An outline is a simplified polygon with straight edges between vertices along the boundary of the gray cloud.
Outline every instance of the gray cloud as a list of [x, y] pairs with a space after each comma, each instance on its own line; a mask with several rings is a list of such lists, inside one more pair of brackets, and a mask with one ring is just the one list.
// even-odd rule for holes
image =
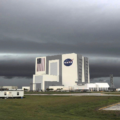
[[119, 32], [120, 30], [120, 26], [119, 22], [120, 20], [120, 16], [118, 16], [119, 12], [119, 8], [120, 2], [118, 1], [106, 1], [108, 0], [96, 2], [95, 0], [90, 1], [88, 0], [74, 1], [70, 0], [60, 1], [59, 0], [55, 1], [56, 0], [48, 1], [50, 0], [44, 1], [39, 0], [33, 1], [29, 0], [25, 1], [19, 0], [17, 2], [14, 0], [9, 1], [7, 0], [4, 2], [3, 0], [0, 9], [1, 13], [0, 28], [0, 43], [1, 41], [0, 48], [1, 52], [11, 53], [37, 53], [41, 52], [46, 53], [54, 53], [55, 50], [57, 54], [58, 53], [75, 52], [85, 54], [83, 53], [90, 54], [94, 54], [112, 56], [119, 56], [120, 44], [119, 40], [120, 36]]
[[21, 77], [32, 78], [32, 77], [35, 72], [35, 66], [33, 62], [34, 61], [30, 62], [30, 60], [27, 60], [23, 62], [24, 61], [21, 62], [18, 58], [18, 61], [12, 60], [12, 61], [8, 59], [7, 61], [1, 61], [0, 64], [0, 69], [1, 73], [0, 71], [0, 76], [4, 76], [5, 78], [9, 78], [10, 79], [14, 77]]
[[104, 65], [100, 64], [97, 64], [99, 65], [90, 65], [90, 77], [92, 78], [103, 77], [107, 77], [111, 75], [109, 74], [112, 74], [117, 77], [120, 77], [120, 69], [119, 71], [120, 65], [115, 66], [117, 65], [108, 65], [102, 64]]
[[52, 53], [56, 54], [61, 53], [69, 53], [74, 52], [79, 53], [85, 55], [83, 54], [96, 55], [111, 56], [115, 57], [119, 56], [120, 47], [120, 43], [119, 41], [115, 42], [101, 42], [97, 41], [93, 42], [83, 42], [85, 41], [70, 43], [64, 42], [66, 43], [60, 43], [59, 41], [51, 42], [45, 42], [33, 41], [23, 40], [19, 38], [14, 39], [8, 38], [4, 39], [1, 39], [0, 49], [1, 53], [28, 53], [28, 54], [32, 53], [36, 54], [41, 53], [39, 54], [45, 53], [49, 54], [49, 53], [53, 54]]
[[24, 86], [31, 86], [32, 80], [31, 78], [25, 78], [15, 77], [11, 79], [3, 77], [4, 76], [0, 76], [0, 84], [1, 82], [0, 86], [19, 86], [17, 87], [21, 89], [23, 85]]
[[[19, 77], [32, 78], [33, 74], [35, 74], [35, 58], [39, 56], [44, 56], [49, 55], [51, 54], [35, 54], [37, 55], [31, 54], [16, 55], [14, 54], [9, 55], [5, 54], [7, 55], [1, 55], [0, 58], [0, 76], [3, 76], [8, 79], [12, 79], [14, 77]], [[90, 75], [91, 79], [101, 77], [107, 77], [111, 74], [118, 77], [120, 76], [120, 69], [119, 71], [120, 65], [120, 60], [118, 58], [114, 58], [114, 59], [110, 57], [91, 57], [89, 58], [90, 68]]]
[[[112, 73], [116, 76], [119, 76], [119, 67], [120, 36], [120, 23], [119, 25], [120, 18], [119, 13], [120, 15], [119, 5], [120, 7], [120, 1], [116, 0], [102, 0], [98, 1], [94, 0], [75, 0], [77, 1], [69, 0], [51, 0], [53, 1], [48, 0], [42, 1], [44, 0], [35, 0], [37, 1], [29, 0], [2, 0], [0, 7], [0, 56], [0, 72], [0, 76], [4, 76], [8, 78], [12, 78], [16, 76], [19, 77], [24, 77], [31, 78], [34, 73], [34, 61], [35, 57], [43, 55], [47, 55], [68, 53], [75, 52], [89, 57], [90, 61], [91, 78], [98, 77], [105, 77]], [[25, 57], [24, 54], [28, 55], [30, 57]], [[10, 54], [15, 54], [15, 56], [8, 55]], [[1, 55], [5, 53], [7, 55]], [[18, 55], [21, 55], [20, 59]], [[115, 57], [115, 60], [111, 59]], [[104, 61], [104, 56], [106, 58]]]

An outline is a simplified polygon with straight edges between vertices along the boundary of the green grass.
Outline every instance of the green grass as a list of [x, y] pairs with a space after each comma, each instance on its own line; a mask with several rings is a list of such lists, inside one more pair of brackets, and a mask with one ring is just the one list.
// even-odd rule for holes
[[112, 97], [108, 96], [104, 97], [92, 96], [25, 96], [25, 98], [23, 99], [0, 99], [0, 120], [55, 120], [53, 119], [58, 120], [120, 120], [120, 111], [103, 111], [97, 110], [100, 108], [110, 104], [120, 102], [120, 97]]

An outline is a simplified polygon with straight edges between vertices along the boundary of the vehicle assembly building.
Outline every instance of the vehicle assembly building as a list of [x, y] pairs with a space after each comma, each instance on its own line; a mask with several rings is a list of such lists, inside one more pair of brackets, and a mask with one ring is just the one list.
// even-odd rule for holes
[[75, 89], [78, 88], [79, 85], [84, 85], [82, 84], [90, 83], [89, 63], [89, 61], [87, 57], [83, 57], [82, 55], [73, 53], [69, 53], [71, 54], [66, 54], [50, 56], [41, 57], [37, 57], [35, 63], [35, 73], [33, 76], [33, 82], [32, 84], [33, 90], [41, 90], [45, 91], [48, 88], [71, 88]]

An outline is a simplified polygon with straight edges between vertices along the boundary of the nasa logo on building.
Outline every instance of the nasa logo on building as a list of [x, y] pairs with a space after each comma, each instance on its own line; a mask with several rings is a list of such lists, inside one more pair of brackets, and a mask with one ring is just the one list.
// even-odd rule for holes
[[68, 59], [64, 60], [64, 65], [67, 66], [71, 66], [73, 64], [73, 60], [71, 59]]

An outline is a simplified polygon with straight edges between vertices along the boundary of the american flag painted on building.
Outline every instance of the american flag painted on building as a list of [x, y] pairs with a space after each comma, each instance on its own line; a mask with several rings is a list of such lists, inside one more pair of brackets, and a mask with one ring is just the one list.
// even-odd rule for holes
[[37, 61], [37, 71], [45, 71], [45, 58], [38, 58]]

